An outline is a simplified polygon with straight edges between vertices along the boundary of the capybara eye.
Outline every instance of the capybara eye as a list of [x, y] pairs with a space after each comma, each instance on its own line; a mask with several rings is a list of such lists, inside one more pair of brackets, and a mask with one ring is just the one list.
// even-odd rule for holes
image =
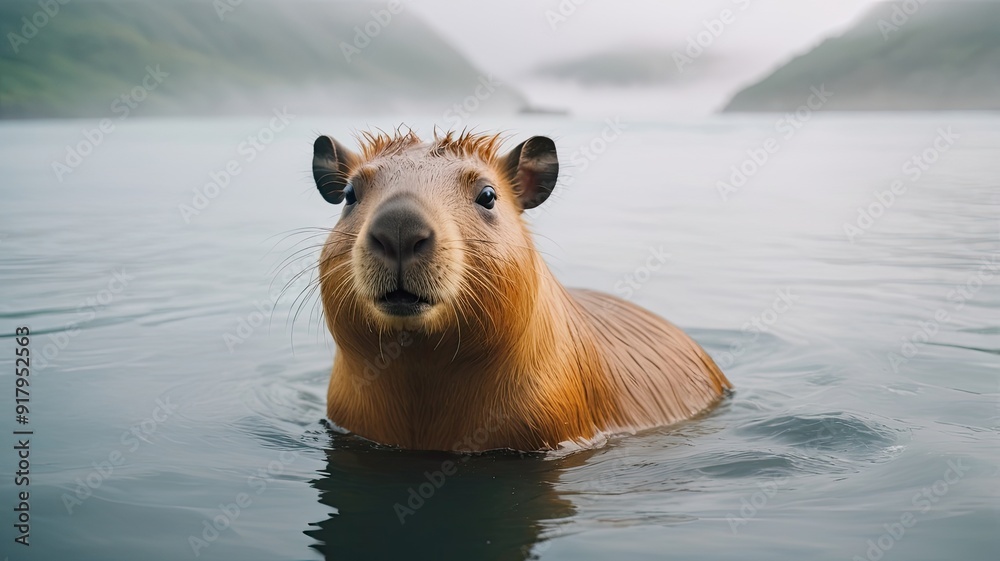
[[497, 198], [496, 190], [491, 186], [485, 186], [477, 197], [475, 202], [487, 209], [493, 209]]
[[345, 186], [343, 193], [347, 205], [354, 205], [357, 201], [355, 190], [353, 184], [349, 183]]

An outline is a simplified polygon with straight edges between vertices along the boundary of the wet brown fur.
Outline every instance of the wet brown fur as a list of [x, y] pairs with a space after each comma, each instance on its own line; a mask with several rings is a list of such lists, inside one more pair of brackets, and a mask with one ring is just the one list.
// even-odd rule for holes
[[[500, 136], [446, 133], [425, 144], [411, 132], [393, 134], [361, 133], [361, 155], [351, 157], [349, 174], [359, 193], [357, 207], [343, 215], [325, 244], [320, 263], [321, 293], [327, 323], [338, 347], [328, 391], [328, 417], [338, 425], [377, 442], [415, 449], [464, 450], [507, 448], [522, 450], [550, 449], [566, 441], [586, 441], [603, 432], [635, 431], [688, 419], [716, 403], [731, 385], [706, 352], [678, 328], [643, 309], [615, 297], [591, 291], [566, 289], [554, 278], [534, 247], [522, 217], [513, 180], [501, 169]], [[405, 278], [436, 306], [418, 319], [388, 316], [373, 306], [375, 297], [389, 283], [367, 257], [361, 242], [374, 209], [389, 196], [416, 196], [439, 232], [431, 265]], [[486, 216], [474, 205], [476, 180], [487, 180], [499, 194], [494, 214]]]

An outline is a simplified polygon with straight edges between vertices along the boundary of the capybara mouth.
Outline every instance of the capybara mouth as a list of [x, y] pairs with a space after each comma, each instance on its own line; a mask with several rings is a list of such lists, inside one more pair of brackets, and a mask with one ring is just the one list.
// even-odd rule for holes
[[377, 305], [381, 310], [390, 315], [403, 317], [410, 316], [416, 316], [428, 310], [432, 307], [432, 303], [424, 297], [415, 294], [402, 289], [396, 289], [385, 294], [377, 300]]

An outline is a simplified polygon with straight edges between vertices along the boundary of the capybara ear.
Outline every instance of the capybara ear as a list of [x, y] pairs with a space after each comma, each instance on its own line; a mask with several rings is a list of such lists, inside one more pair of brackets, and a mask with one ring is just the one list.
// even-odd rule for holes
[[324, 199], [331, 204], [339, 204], [344, 198], [344, 190], [351, 167], [356, 162], [357, 158], [353, 153], [328, 136], [323, 135], [318, 137], [314, 143], [314, 153], [312, 166], [314, 179], [317, 187]]
[[559, 166], [555, 144], [550, 138], [542, 136], [534, 136], [512, 149], [502, 160], [502, 167], [513, 187], [523, 209], [531, 209], [543, 203], [549, 196], [556, 184]]

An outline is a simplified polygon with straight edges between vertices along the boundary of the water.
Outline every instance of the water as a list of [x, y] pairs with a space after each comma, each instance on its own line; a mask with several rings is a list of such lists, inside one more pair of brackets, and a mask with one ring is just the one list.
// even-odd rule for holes
[[[299, 116], [250, 162], [239, 143], [268, 125], [268, 119], [123, 122], [60, 183], [50, 165], [96, 121], [0, 123], [3, 217], [0, 232], [2, 364], [13, 365], [16, 326], [31, 328], [30, 424], [14, 424], [12, 367], [3, 368], [2, 551], [12, 559], [611, 559], [995, 559], [1000, 543], [1000, 370], [1000, 158], [1000, 116], [984, 114], [815, 116], [789, 139], [775, 131], [775, 116], [711, 118], [687, 122], [629, 122], [611, 142], [593, 144], [590, 158], [579, 151], [609, 126], [599, 118], [484, 119], [484, 126], [557, 138], [565, 181], [530, 220], [550, 266], [564, 283], [622, 294], [685, 327], [723, 366], [737, 391], [706, 417], [676, 426], [613, 439], [600, 448], [544, 454], [467, 457], [388, 450], [339, 434], [324, 424], [324, 393], [333, 350], [313, 294], [303, 293], [319, 240], [303, 228], [332, 226], [339, 209], [323, 203], [309, 179], [310, 143], [319, 130], [347, 141], [351, 127], [396, 124], [397, 119], [340, 120]], [[30, 548], [15, 543], [14, 429], [33, 429], [30, 441]], [[724, 202], [716, 186], [771, 136], [778, 151]], [[843, 229], [898, 178], [906, 188], [851, 242]], [[903, 163], [933, 145], [942, 127], [959, 135], [917, 179]], [[241, 170], [216, 197], [193, 202], [194, 192], [234, 159]], [[645, 269], [651, 249], [670, 254], [658, 270]], [[209, 204], [185, 221], [178, 205]], [[756, 317], [767, 332], [743, 331]], [[409, 118], [421, 132], [433, 121]]]

